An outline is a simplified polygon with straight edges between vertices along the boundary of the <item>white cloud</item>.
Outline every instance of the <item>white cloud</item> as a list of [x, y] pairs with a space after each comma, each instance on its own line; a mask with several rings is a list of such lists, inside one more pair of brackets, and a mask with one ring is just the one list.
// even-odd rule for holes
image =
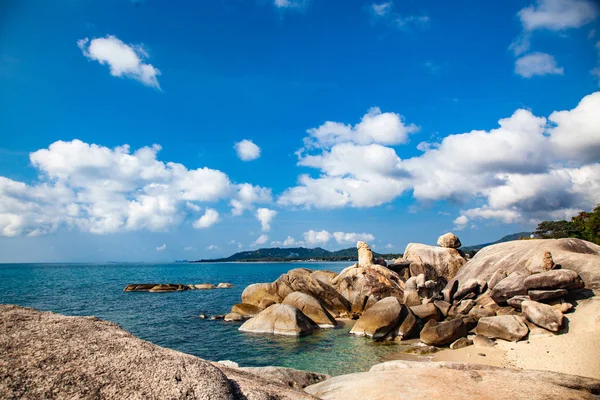
[[515, 72], [522, 77], [529, 78], [536, 75], [550, 75], [552, 74], [563, 75], [564, 69], [558, 66], [553, 56], [545, 53], [537, 52], [535, 53], [528, 54], [517, 59], [515, 63]]
[[274, 3], [274, 6], [280, 9], [299, 9], [304, 8], [307, 4], [307, 0], [274, 0], [273, 5]]
[[271, 223], [274, 218], [277, 214], [277, 212], [273, 210], [266, 208], [259, 208], [256, 212], [256, 218], [260, 221], [262, 230], [263, 232], [267, 232], [270, 231], [271, 227]]
[[519, 36], [508, 48], [513, 52], [515, 56], [519, 56], [525, 53], [530, 50], [531, 44], [531, 36], [528, 32]]
[[356, 233], [350, 232], [352, 233], [342, 232], [334, 232], [333, 235], [338, 244], [356, 244], [357, 241], [361, 241], [370, 242], [375, 240], [375, 236], [369, 233]]
[[331, 233], [325, 230], [319, 231], [310, 230], [303, 233], [305, 243], [308, 245], [322, 245], [327, 243], [332, 237]]
[[230, 205], [232, 208], [232, 216], [238, 216], [243, 214], [245, 210], [253, 209], [253, 204], [263, 204], [272, 202], [272, 196], [271, 189], [245, 183], [243, 184], [237, 185], [237, 191], [234, 196], [235, 198], [230, 201]]
[[[99, 234], [136, 230], [165, 231], [177, 226], [200, 210], [200, 204], [235, 198], [243, 200], [243, 207], [252, 208], [254, 201], [271, 200], [271, 190], [243, 183], [239, 185], [233, 184], [223, 172], [204, 167], [193, 170], [189, 170], [181, 164], [160, 161], [156, 158], [161, 146], [144, 147], [132, 152], [127, 145], [111, 148], [85, 143], [78, 139], [69, 142], [57, 141], [48, 148], [39, 150], [30, 154], [31, 165], [37, 169], [39, 181], [30, 185], [0, 176], [0, 234], [4, 236], [24, 235], [33, 236], [52, 233], [61, 227]], [[213, 210], [199, 220], [198, 226], [203, 226], [215, 216]]]
[[265, 234], [261, 234], [252, 244], [252, 246], [262, 245], [266, 243], [268, 240], [268, 236]]
[[206, 250], [211, 251], [217, 250], [219, 246], [212, 244], [208, 246], [207, 245]]
[[162, 244], [162, 245], [156, 247], [156, 251], [162, 251], [166, 250], [167, 247], [166, 244]]
[[309, 137], [305, 139], [305, 146], [307, 149], [316, 148], [330, 148], [336, 144], [350, 142], [363, 145], [375, 143], [387, 145], [394, 145], [407, 142], [409, 134], [417, 132], [419, 129], [415, 124], [405, 125], [402, 116], [398, 114], [389, 112], [384, 113], [377, 107], [373, 107], [362, 117], [361, 122], [353, 126], [337, 122], [328, 121], [319, 127], [307, 130]]
[[252, 141], [244, 139], [242, 141], [235, 143], [234, 148], [236, 151], [238, 158], [244, 161], [251, 161], [256, 159], [260, 157], [261, 151], [260, 147], [253, 143]]
[[297, 243], [293, 237], [289, 236], [284, 240], [283, 245], [286, 246], [293, 246], [297, 244]]
[[524, 29], [530, 31], [538, 29], [546, 29], [556, 31], [572, 28], [577, 28], [587, 24], [594, 20], [598, 14], [598, 7], [591, 0], [537, 0], [535, 5], [531, 5], [520, 10], [518, 14]]
[[139, 45], [127, 45], [116, 37], [111, 35], [101, 38], [95, 38], [90, 41], [88, 38], [82, 39], [77, 41], [77, 45], [88, 59], [97, 61], [101, 64], [105, 64], [109, 66], [110, 74], [117, 77], [126, 77], [137, 80], [145, 85], [161, 89], [156, 76], [161, 75], [159, 70], [150, 64], [144, 62], [148, 57], [148, 53]]
[[193, 225], [194, 228], [199, 229], [207, 228], [213, 225], [219, 221], [219, 214], [216, 210], [208, 207], [205, 211], [204, 215], [194, 222]]
[[371, 8], [374, 14], [378, 16], [383, 16], [387, 15], [390, 11], [392, 7], [393, 3], [391, 1], [389, 2], [382, 3], [376, 4], [378, 3], [372, 3]]
[[[424, 154], [408, 159], [400, 159], [392, 148], [379, 145], [362, 145], [351, 143], [336, 144], [330, 150], [322, 149], [314, 155], [305, 156], [299, 153], [299, 165], [315, 168], [319, 171], [319, 178], [301, 175], [297, 186], [287, 189], [278, 200], [281, 205], [326, 208], [355, 207], [369, 207], [384, 204], [411, 190], [414, 197], [422, 201], [447, 200], [464, 204], [475, 202], [478, 207], [464, 210], [463, 215], [471, 220], [486, 218], [498, 219], [504, 222], [537, 220], [543, 218], [571, 215], [578, 210], [589, 210], [600, 202], [600, 165], [597, 158], [600, 153], [600, 121], [596, 115], [600, 105], [600, 91], [583, 98], [575, 109], [552, 112], [548, 118], [535, 116], [529, 110], [519, 109], [512, 116], [499, 120], [499, 127], [488, 131], [476, 130], [466, 133], [449, 135], [438, 143], [419, 145]], [[466, 219], [462, 218], [456, 221], [457, 225]]]
[[457, 217], [453, 222], [455, 226], [454, 227], [455, 230], [463, 230], [469, 222], [469, 218], [464, 215], [460, 215], [462, 216]]
[[419, 27], [423, 27], [427, 25], [430, 20], [429, 16], [425, 15], [419, 16], [412, 15], [408, 16], [397, 16], [395, 20], [396, 25], [401, 29], [406, 30], [410, 30], [410, 27], [415, 26]]

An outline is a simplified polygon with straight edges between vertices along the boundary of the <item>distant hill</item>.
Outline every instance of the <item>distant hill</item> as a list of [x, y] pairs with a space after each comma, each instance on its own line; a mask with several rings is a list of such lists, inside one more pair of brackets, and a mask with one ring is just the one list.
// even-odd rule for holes
[[[306, 261], [310, 260], [321, 261], [357, 261], [357, 249], [354, 247], [333, 251], [329, 251], [319, 247], [311, 249], [302, 247], [296, 248], [265, 248], [249, 251], [240, 252], [226, 258], [199, 260], [192, 262], [248, 262], [271, 261], [277, 262], [294, 261]], [[387, 259], [398, 258], [401, 254], [381, 254], [374, 252], [374, 257], [383, 257]]]
[[498, 240], [494, 242], [488, 243], [469, 246], [464, 246], [459, 249], [466, 252], [471, 251], [478, 251], [485, 247], [496, 244], [510, 241], [517, 240], [521, 237], [529, 237], [533, 232], [520, 232], [509, 235], [505, 236]]

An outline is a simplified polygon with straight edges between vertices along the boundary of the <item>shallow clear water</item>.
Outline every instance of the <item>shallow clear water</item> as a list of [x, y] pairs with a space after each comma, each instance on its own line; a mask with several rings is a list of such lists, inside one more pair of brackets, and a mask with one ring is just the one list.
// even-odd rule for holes
[[[93, 315], [117, 323], [124, 329], [141, 338], [156, 344], [215, 361], [232, 360], [243, 366], [259, 366], [276, 365], [337, 375], [343, 373], [369, 370], [370, 366], [382, 361], [399, 347], [392, 344], [381, 344], [349, 335], [351, 322], [341, 328], [322, 330], [315, 334], [301, 338], [250, 334], [237, 331], [240, 323], [204, 320], [196, 317], [202, 313], [209, 315], [228, 313], [233, 304], [240, 302], [243, 289], [252, 283], [273, 281], [292, 268], [326, 269], [339, 272], [349, 263], [227, 263], [223, 264], [0, 264], [0, 303], [11, 303], [69, 315]], [[123, 292], [125, 286], [132, 283], [218, 283], [229, 282], [236, 286], [230, 289], [201, 290], [167, 293]]]

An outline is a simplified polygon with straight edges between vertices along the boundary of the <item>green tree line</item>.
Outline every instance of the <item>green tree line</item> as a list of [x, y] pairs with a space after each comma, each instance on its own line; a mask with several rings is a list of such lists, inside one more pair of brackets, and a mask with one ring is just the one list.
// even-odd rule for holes
[[571, 237], [586, 240], [596, 244], [600, 244], [600, 203], [590, 212], [581, 211], [577, 216], [572, 217], [570, 221], [563, 220], [557, 221], [544, 221], [539, 224], [535, 232], [536, 235], [542, 238], [567, 238]]

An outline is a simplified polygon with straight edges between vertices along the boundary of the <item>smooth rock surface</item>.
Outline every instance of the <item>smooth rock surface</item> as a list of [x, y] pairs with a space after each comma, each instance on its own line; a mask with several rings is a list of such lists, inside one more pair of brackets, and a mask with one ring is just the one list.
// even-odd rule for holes
[[358, 241], [356, 246], [358, 251], [358, 265], [363, 267], [367, 267], [374, 264], [374, 258], [371, 249], [368, 244], [362, 241]]
[[473, 341], [472, 341], [465, 337], [461, 337], [449, 345], [450, 349], [455, 350], [473, 345]]
[[534, 301], [524, 301], [521, 305], [523, 314], [527, 319], [536, 325], [553, 332], [557, 332], [562, 327], [564, 318], [563, 313], [552, 306]]
[[467, 336], [467, 328], [461, 319], [456, 319], [440, 323], [433, 320], [427, 322], [421, 331], [420, 336], [420, 340], [427, 345], [437, 346], [441, 346], [449, 344], [462, 337]]
[[219, 400], [316, 399], [310, 395], [268, 379], [224, 366], [219, 367], [199, 358], [155, 345], [135, 337], [112, 323], [93, 317], [68, 317], [57, 314], [11, 305], [0, 305], [0, 398], [11, 399], [201, 399]]
[[305, 315], [322, 328], [332, 328], [337, 326], [337, 322], [318, 300], [307, 294], [299, 292], [292, 292], [283, 300], [282, 304], [292, 305], [300, 310]]
[[[404, 254], [404, 258], [414, 264], [422, 267], [426, 275], [426, 280], [438, 280], [441, 276], [448, 281], [455, 277], [460, 268], [466, 263], [466, 259], [461, 254], [458, 250], [451, 248], [436, 247], [417, 243], [410, 243], [406, 248]], [[411, 264], [411, 275], [413, 268]]]
[[488, 337], [483, 335], [478, 334], [473, 337], [473, 344], [478, 347], [490, 347], [488, 348], [494, 347], [496, 343], [492, 339]]
[[237, 321], [241, 321], [245, 318], [243, 316], [237, 313], [229, 313], [224, 316], [224, 321], [229, 322]]
[[239, 329], [241, 332], [263, 333], [298, 336], [312, 333], [318, 326], [295, 307], [288, 305], [278, 304], [274, 304], [261, 312], [256, 316], [246, 321]]
[[545, 301], [550, 300], [555, 298], [559, 298], [567, 295], [568, 291], [564, 289], [557, 289], [553, 290], [528, 290], [528, 295], [532, 301]]
[[477, 334], [486, 336], [490, 338], [498, 338], [510, 341], [516, 341], [520, 340], [526, 336], [529, 330], [524, 322], [522, 317], [511, 315], [501, 315], [503, 316], [486, 317], [479, 319], [476, 330]]
[[524, 284], [527, 289], [549, 290], [560, 289], [564, 289], [566, 290], [583, 288], [584, 284], [576, 271], [565, 269], [559, 269], [550, 271], [534, 274], [526, 278]]
[[395, 327], [400, 323], [402, 317], [406, 315], [406, 311], [398, 299], [394, 297], [388, 297], [379, 301], [363, 313], [351, 330], [350, 334], [370, 337], [376, 340], [381, 340]]
[[441, 321], [441, 314], [437, 307], [432, 303], [427, 303], [420, 305], [410, 307], [410, 309], [415, 316], [425, 321], [433, 320], [437, 321]]
[[504, 303], [509, 299], [515, 296], [523, 295], [527, 295], [527, 289], [525, 286], [526, 275], [517, 271], [517, 272], [511, 274], [496, 284], [494, 288], [491, 291], [490, 296], [496, 303], [500, 304]]
[[243, 303], [239, 303], [232, 306], [231, 313], [236, 313], [241, 315], [246, 318], [254, 317], [255, 316], [259, 314], [262, 310], [260, 307], [251, 304]]
[[439, 237], [437, 241], [437, 245], [441, 247], [457, 249], [461, 247], [462, 245], [458, 237], [457, 236], [450, 232]]
[[322, 374], [306, 371], [289, 368], [269, 366], [267, 367], [243, 367], [239, 369], [270, 380], [278, 382], [286, 386], [299, 390], [303, 389], [308, 386], [324, 381], [331, 378], [331, 376], [326, 374]]

